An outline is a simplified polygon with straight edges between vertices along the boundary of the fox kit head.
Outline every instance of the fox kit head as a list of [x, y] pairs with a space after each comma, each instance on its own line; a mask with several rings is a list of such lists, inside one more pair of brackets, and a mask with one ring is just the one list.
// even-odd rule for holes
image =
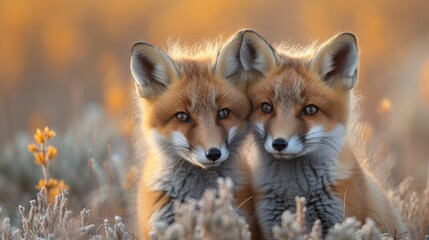
[[241, 84], [236, 83], [224, 73], [225, 69], [219, 69], [223, 64], [222, 55], [217, 58], [215, 67], [209, 58], [205, 59], [192, 58], [192, 57], [172, 59], [166, 53], [150, 44], [139, 42], [132, 47], [131, 68], [137, 92], [140, 97], [138, 101], [142, 107], [142, 133], [155, 154], [163, 154], [163, 158], [168, 158], [178, 162], [185, 160], [197, 166], [207, 169], [217, 167], [234, 153], [244, 136], [247, 128], [246, 120], [251, 110], [250, 103]]
[[[275, 51], [264, 39], [253, 32], [249, 32], [245, 37], [249, 40], [243, 40], [244, 45], [241, 52], [244, 71], [253, 71], [259, 73], [249, 82], [248, 91], [248, 96], [252, 104], [252, 112], [249, 120], [253, 126], [256, 141], [260, 147], [277, 159], [291, 159], [312, 153], [320, 153], [328, 151], [337, 153], [342, 146], [350, 110], [350, 90], [355, 86], [357, 78], [358, 54], [356, 39], [354, 35], [349, 33], [343, 33], [335, 36], [320, 46], [311, 56], [301, 57], [292, 57]], [[253, 66], [245, 67], [253, 62]]]

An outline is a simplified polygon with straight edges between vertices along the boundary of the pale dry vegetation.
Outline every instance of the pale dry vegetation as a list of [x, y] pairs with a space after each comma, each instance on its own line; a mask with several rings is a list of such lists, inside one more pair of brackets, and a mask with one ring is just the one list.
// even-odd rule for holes
[[[1, 232], [3, 240], [34, 239], [108, 239], [116, 240], [127, 239], [135, 239], [129, 227], [125, 225], [121, 217], [115, 215], [113, 223], [106, 219], [101, 223], [95, 224], [89, 222], [90, 216], [90, 210], [84, 209], [80, 211], [80, 216], [75, 216], [72, 211], [68, 209], [68, 193], [64, 191], [56, 196], [54, 204], [50, 203], [43, 188], [37, 195], [37, 201], [31, 199], [29, 209], [19, 205], [19, 212], [21, 216], [21, 227], [12, 227], [9, 218], [4, 218]], [[152, 235], [153, 240], [167, 240], [186, 239], [190, 240], [205, 239], [217, 239], [221, 240], [238, 239], [248, 240], [251, 236], [248, 225], [238, 213], [232, 194], [232, 182], [228, 179], [224, 180], [218, 179], [219, 190], [210, 189], [206, 191], [201, 200], [188, 199], [185, 203], [176, 205], [175, 223], [171, 225], [160, 223], [156, 226]], [[337, 224], [327, 232], [325, 239], [354, 239], [365, 240], [388, 239], [422, 239], [429, 226], [427, 219], [429, 187], [424, 191], [425, 196], [416, 196], [416, 192], [409, 193], [404, 189], [410, 181], [406, 180], [401, 185], [399, 191], [393, 193], [395, 204], [399, 204], [401, 212], [410, 227], [411, 232], [398, 234], [394, 236], [381, 232], [370, 218], [364, 225], [352, 218], [346, 218], [342, 224]], [[279, 240], [323, 240], [320, 221], [316, 221], [311, 230], [305, 228], [305, 199], [296, 197], [297, 213], [285, 211], [283, 215], [281, 225], [273, 227], [274, 239]]]
[[37, 195], [37, 200], [31, 200], [29, 210], [23, 206], [19, 205], [19, 212], [21, 216], [22, 227], [18, 228], [11, 226], [9, 217], [3, 220], [2, 233], [2, 240], [38, 239], [110, 239], [114, 240], [125, 239], [130, 239], [127, 231], [121, 217], [115, 216], [113, 224], [109, 224], [109, 220], [105, 219], [103, 223], [98, 226], [94, 224], [88, 224], [88, 219], [90, 215], [90, 210], [84, 209], [80, 211], [80, 219], [73, 216], [73, 211], [69, 210], [67, 205], [68, 203], [67, 192], [63, 191], [55, 197], [54, 205], [49, 200], [49, 196], [46, 195], [46, 189], [43, 187]]

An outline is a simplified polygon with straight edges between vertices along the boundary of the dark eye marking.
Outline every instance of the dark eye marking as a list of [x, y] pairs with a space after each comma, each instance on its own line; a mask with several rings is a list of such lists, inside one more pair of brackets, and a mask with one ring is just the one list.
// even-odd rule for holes
[[317, 113], [319, 109], [316, 105], [311, 104], [306, 106], [302, 109], [303, 114], [306, 115], [310, 116], [315, 114]]
[[176, 119], [177, 119], [181, 122], [190, 122], [191, 120], [190, 116], [188, 116], [190, 115], [184, 112], [179, 112], [175, 114]]
[[265, 102], [261, 104], [261, 111], [268, 114], [272, 113], [273, 109], [273, 106], [270, 104], [266, 102]]
[[230, 111], [228, 110], [230, 109], [224, 108], [220, 110], [219, 110], [217, 114], [218, 119], [226, 119], [229, 115]]

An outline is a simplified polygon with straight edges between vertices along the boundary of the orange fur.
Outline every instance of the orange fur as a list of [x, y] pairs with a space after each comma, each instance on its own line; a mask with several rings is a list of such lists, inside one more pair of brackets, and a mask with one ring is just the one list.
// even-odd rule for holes
[[[350, 89], [354, 87], [356, 80], [356, 71], [354, 76], [349, 75], [341, 77], [339, 71], [350, 72], [353, 66], [349, 67], [337, 59], [347, 59], [345, 55], [349, 49], [341, 49], [345, 46], [356, 44], [354, 36], [349, 33], [336, 36], [309, 54], [292, 56], [287, 52], [277, 51], [267, 48], [256, 49], [264, 52], [257, 54], [266, 56], [271, 54], [272, 59], [277, 59], [277, 64], [273, 66], [272, 61], [269, 62], [270, 67], [263, 73], [263, 77], [248, 86], [248, 95], [252, 105], [251, 123], [260, 123], [265, 132], [271, 134], [273, 139], [279, 137], [288, 138], [295, 134], [304, 135], [315, 125], [323, 127], [326, 131], [330, 131], [340, 124], [344, 126], [348, 126], [352, 108], [351, 98], [353, 97]], [[401, 219], [374, 178], [369, 175], [360, 165], [351, 147], [346, 143], [341, 147], [336, 160], [335, 173], [337, 180], [326, 190], [333, 191], [345, 204], [345, 217], [353, 216], [363, 223], [368, 216], [378, 223], [381, 231], [390, 233], [391, 235], [404, 233], [406, 229]], [[304, 107], [312, 104], [318, 106], [319, 110], [316, 114], [309, 116], [302, 113]], [[262, 111], [262, 104], [267, 102], [273, 105], [273, 111], [270, 115]], [[328, 68], [331, 63], [326, 60], [330, 55], [336, 54], [331, 61], [339, 61], [332, 64], [332, 72], [324, 72], [323, 68]], [[264, 193], [255, 188], [254, 192], [259, 196], [254, 200], [257, 202], [264, 197]], [[252, 172], [256, 174], [260, 169], [260, 165], [253, 164]], [[326, 73], [326, 80], [321, 78]]]
[[[200, 148], [205, 154], [212, 148], [222, 149], [223, 144], [232, 152], [232, 144], [238, 145], [227, 141], [235, 128], [238, 136], [245, 135], [247, 127], [247, 118], [250, 112], [250, 104], [244, 92], [225, 79], [214, 73], [211, 68], [213, 54], [209, 57], [189, 54], [181, 55], [176, 46], [172, 55], [175, 59], [170, 59], [167, 54], [148, 44], [141, 43], [134, 46], [133, 51], [131, 66], [136, 83], [137, 91], [137, 104], [139, 109], [140, 125], [136, 133], [137, 137], [142, 140], [136, 143], [145, 146], [145, 155], [141, 157], [142, 163], [141, 177], [138, 184], [136, 205], [138, 214], [137, 218], [138, 226], [141, 238], [148, 238], [153, 227], [154, 216], [164, 207], [174, 200], [168, 192], [159, 190], [160, 181], [173, 176], [165, 176], [165, 171], [170, 168], [170, 158], [176, 161], [185, 161], [188, 165], [184, 171], [186, 175], [191, 171], [201, 174], [202, 178], [198, 183], [203, 184], [208, 181], [205, 177], [217, 171], [218, 167], [210, 167], [188, 156], [183, 156], [174, 147], [163, 146], [158, 139], [169, 142], [176, 136], [176, 144], [185, 144], [186, 151], [195, 151]], [[231, 165], [230, 175], [220, 176], [232, 178], [237, 199], [237, 204], [243, 204], [239, 207], [250, 216], [252, 212], [252, 195], [250, 183], [250, 175], [247, 164], [238, 154], [234, 155], [230, 152], [230, 156], [224, 161]], [[186, 113], [190, 120], [185, 122], [178, 119], [177, 113]], [[219, 118], [220, 109], [228, 109], [229, 115], [225, 118]], [[201, 197], [202, 191], [194, 194]], [[180, 181], [187, 182], [187, 176]], [[184, 165], [177, 164], [178, 169]], [[225, 163], [221, 162], [219, 168]], [[172, 178], [172, 183], [177, 180]]]
[[[137, 196], [137, 203], [136, 201], [138, 224], [140, 237], [144, 238], [149, 236], [151, 229], [151, 227], [148, 221], [153, 213], [157, 211], [162, 207], [170, 200], [168, 196], [163, 192], [157, 191], [150, 191], [151, 187], [147, 181], [144, 177], [142, 177], [138, 183]], [[147, 161], [142, 172], [143, 176], [148, 176], [152, 174], [157, 167], [155, 161]]]

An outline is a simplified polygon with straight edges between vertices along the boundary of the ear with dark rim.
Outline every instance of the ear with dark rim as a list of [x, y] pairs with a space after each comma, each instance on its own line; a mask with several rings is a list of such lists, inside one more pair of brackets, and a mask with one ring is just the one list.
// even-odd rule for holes
[[242, 30], [233, 35], [222, 47], [219, 52], [213, 69], [215, 75], [228, 80], [237, 86], [245, 88], [249, 82], [255, 81], [259, 79], [267, 72], [274, 68], [278, 63], [279, 59], [277, 54], [270, 44], [258, 34], [251, 30]]
[[317, 74], [327, 83], [331, 86], [339, 86], [346, 89], [351, 89], [356, 85], [358, 68], [359, 57], [356, 38], [354, 34], [350, 33], [342, 33], [335, 36], [320, 46], [311, 60], [309, 67], [311, 71]]
[[161, 50], [147, 43], [141, 42], [136, 42], [132, 48], [130, 66], [135, 82], [137, 93], [143, 98], [150, 98], [161, 94], [168, 86], [173, 81], [179, 78], [179, 71], [171, 58]]

